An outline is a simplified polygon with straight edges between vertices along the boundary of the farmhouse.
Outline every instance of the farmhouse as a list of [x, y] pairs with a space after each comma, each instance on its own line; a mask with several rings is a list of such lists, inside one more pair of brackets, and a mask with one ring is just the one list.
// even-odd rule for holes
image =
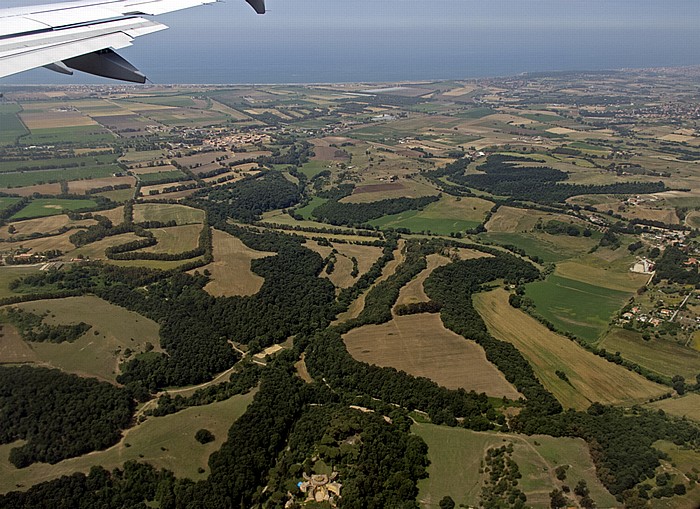
[[644, 257], [636, 262], [630, 270], [636, 273], [647, 274], [651, 274], [654, 270], [654, 263]]

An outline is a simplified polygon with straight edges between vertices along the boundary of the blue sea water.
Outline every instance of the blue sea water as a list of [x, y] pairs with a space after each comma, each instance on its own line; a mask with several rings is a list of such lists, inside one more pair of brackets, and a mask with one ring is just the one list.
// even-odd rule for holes
[[[511, 75], [526, 72], [685, 66], [700, 65], [700, 3], [696, 0], [588, 0], [492, 0], [488, 2], [469, 0], [268, 0], [269, 14], [256, 17], [241, 0], [230, 0], [225, 4], [215, 4], [157, 18], [171, 26], [169, 30], [138, 39], [132, 47], [119, 51], [157, 83], [275, 83], [376, 82], [468, 78]], [[61, 77], [43, 69], [17, 75], [1, 83], [86, 83], [102, 82], [94, 77]]]

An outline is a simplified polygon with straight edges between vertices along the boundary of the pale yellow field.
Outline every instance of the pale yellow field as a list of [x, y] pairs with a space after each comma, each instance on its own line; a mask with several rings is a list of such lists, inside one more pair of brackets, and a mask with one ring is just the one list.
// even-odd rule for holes
[[129, 176], [124, 176], [122, 177], [110, 177], [97, 179], [70, 181], [68, 184], [69, 192], [75, 194], [85, 194], [88, 190], [118, 185], [128, 184], [132, 187], [136, 184], [136, 178]]
[[143, 250], [143, 252], [165, 253], [174, 254], [192, 250], [198, 247], [199, 241], [199, 236], [202, 229], [202, 224], [190, 224], [179, 226], [153, 229], [149, 230], [156, 238], [157, 244]]
[[115, 226], [124, 222], [124, 206], [120, 206], [113, 209], [100, 211], [95, 214], [107, 217]]
[[94, 260], [97, 259], [106, 259], [105, 250], [109, 247], [115, 246], [142, 239], [143, 238], [139, 237], [132, 233], [128, 233], [105, 238], [70, 251], [69, 256], [74, 257], [81, 255], [86, 258]]
[[[474, 295], [474, 305], [484, 320], [490, 333], [497, 339], [512, 343], [530, 363], [544, 387], [554, 394], [564, 407], [584, 410], [593, 402], [616, 404], [642, 403], [667, 392], [668, 388], [651, 382], [640, 376], [587, 351], [574, 342], [550, 331], [542, 324], [520, 310], [512, 308], [508, 302], [509, 293], [502, 288]], [[567, 375], [570, 383], [566, 383], [554, 374], [558, 369]]]
[[94, 120], [89, 117], [85, 116], [78, 112], [66, 112], [47, 111], [39, 113], [20, 113], [20, 118], [29, 130], [40, 129], [49, 129], [67, 127], [72, 127], [98, 125]]
[[[648, 404], [647, 406], [654, 409], [661, 409], [670, 414], [677, 417], [685, 417], [700, 422], [700, 395], [695, 393], [688, 393], [683, 396], [659, 401]], [[692, 380], [688, 380], [688, 382], [692, 382]]]
[[435, 268], [446, 265], [450, 263], [450, 259], [444, 256], [436, 254], [427, 255], [427, 268], [422, 271], [417, 277], [412, 280], [401, 289], [397, 301], [396, 305], [402, 305], [420, 302], [428, 302], [429, 299], [424, 290], [424, 283]]
[[594, 285], [616, 290], [633, 292], [644, 285], [650, 277], [648, 275], [632, 273], [626, 266], [624, 271], [615, 271], [573, 261], [566, 261], [557, 263], [555, 273], [560, 276]]
[[[346, 288], [353, 285], [358, 277], [369, 270], [372, 265], [379, 257], [382, 251], [380, 247], [335, 243], [332, 247], [319, 245], [316, 241], [307, 240], [304, 246], [318, 253], [324, 258], [328, 256], [334, 248], [337, 251], [335, 265], [333, 272], [329, 276], [325, 271], [320, 275], [327, 278], [338, 288]], [[351, 274], [353, 268], [352, 257], [357, 258], [358, 270], [358, 276], [353, 278]]]
[[466, 339], [448, 330], [443, 326], [439, 314], [419, 314], [396, 317], [386, 324], [365, 326], [351, 330], [343, 338], [350, 354], [357, 360], [385, 367], [393, 367], [413, 375], [426, 377], [445, 387], [452, 389], [461, 388], [478, 392], [486, 392], [489, 396], [519, 399], [521, 396], [496, 367], [488, 361], [482, 348], [474, 342]]
[[84, 226], [86, 227], [97, 223], [91, 219], [75, 221], [70, 219], [66, 214], [57, 215], [14, 222], [12, 224], [16, 230], [15, 234], [11, 235], [7, 232], [7, 228], [0, 229], [0, 238], [6, 239], [13, 236], [24, 235], [28, 235], [36, 233], [47, 234], [58, 232], [62, 227]]
[[15, 242], [7, 242], [0, 244], [0, 252], [7, 252], [23, 248], [29, 248], [33, 253], [51, 250], [59, 250], [65, 253], [74, 249], [74, 245], [69, 240], [70, 235], [75, 232], [69, 231], [62, 234], [49, 237], [39, 238]]
[[179, 225], [203, 222], [205, 214], [203, 210], [196, 209], [182, 205], [174, 204], [142, 203], [134, 206], [134, 222], [155, 221], [167, 222], [173, 220]]
[[[111, 304], [95, 296], [76, 297], [23, 303], [14, 306], [38, 314], [49, 313], [44, 322], [50, 324], [68, 324], [84, 322], [94, 326], [89, 331], [72, 343], [27, 343], [10, 333], [6, 343], [8, 350], [15, 349], [14, 358], [18, 359], [25, 357], [27, 361], [56, 368], [82, 376], [94, 377], [114, 383], [119, 372], [118, 364], [124, 360], [124, 353], [128, 348], [137, 353], [144, 351], [146, 343], [151, 343], [154, 351], [161, 351], [159, 344], [159, 324], [139, 314]], [[5, 326], [5, 331], [11, 330], [12, 326]], [[2, 345], [5, 338], [0, 338], [0, 345]]]
[[[9, 451], [23, 442], [18, 442], [0, 446], [0, 494], [19, 488], [26, 489], [33, 485], [77, 472], [87, 473], [92, 466], [100, 465], [109, 470], [122, 466], [124, 462], [131, 460], [146, 462], [158, 468], [165, 468], [174, 472], [177, 477], [185, 477], [196, 480], [205, 479], [209, 473], [208, 458], [215, 451], [219, 449], [227, 437], [228, 428], [244, 413], [254, 396], [255, 390], [245, 395], [235, 396], [227, 400], [197, 407], [192, 407], [164, 417], [150, 418], [141, 424], [126, 430], [121, 441], [111, 448], [53, 464], [37, 463], [23, 469], [16, 469], [8, 460]], [[194, 438], [196, 431], [202, 428], [210, 430], [215, 435], [215, 440], [205, 445], [199, 444]], [[199, 468], [205, 469], [204, 473], [198, 473]]]
[[203, 288], [212, 295], [217, 296], [253, 295], [258, 292], [264, 283], [264, 279], [251, 271], [251, 261], [257, 259], [276, 254], [252, 250], [246, 246], [237, 238], [219, 230], [212, 229], [214, 262], [196, 270], [201, 272], [205, 269], [210, 271], [212, 280]]

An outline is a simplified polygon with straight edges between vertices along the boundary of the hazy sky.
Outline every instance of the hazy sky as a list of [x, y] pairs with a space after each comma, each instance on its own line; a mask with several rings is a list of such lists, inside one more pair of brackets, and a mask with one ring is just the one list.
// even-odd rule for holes
[[[317, 75], [322, 81], [326, 64], [331, 75], [359, 79], [417, 79], [421, 65], [425, 73], [439, 73], [434, 78], [498, 74], [511, 71], [546, 70], [700, 64], [700, 0], [274, 0], [267, 0], [269, 13], [260, 17], [242, 0], [229, 0], [156, 18], [172, 29], [137, 39], [134, 46], [120, 52], [155, 81], [207, 82], [236, 81], [313, 81]], [[76, 82], [75, 78], [66, 79], [41, 70], [16, 76], [4, 82]], [[4, 0], [6, 6], [28, 5], [28, 1]]]

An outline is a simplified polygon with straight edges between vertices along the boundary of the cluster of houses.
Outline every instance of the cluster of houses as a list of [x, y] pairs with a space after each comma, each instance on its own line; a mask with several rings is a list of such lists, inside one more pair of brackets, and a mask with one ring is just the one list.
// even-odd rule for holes
[[643, 313], [639, 306], [635, 306], [629, 311], [623, 314], [620, 319], [620, 323], [623, 324], [631, 323], [635, 319], [640, 323], [645, 324], [647, 323], [655, 327], [659, 326], [663, 321], [668, 319], [673, 316], [674, 311], [666, 308], [659, 310], [659, 316], [650, 316], [649, 314]]

